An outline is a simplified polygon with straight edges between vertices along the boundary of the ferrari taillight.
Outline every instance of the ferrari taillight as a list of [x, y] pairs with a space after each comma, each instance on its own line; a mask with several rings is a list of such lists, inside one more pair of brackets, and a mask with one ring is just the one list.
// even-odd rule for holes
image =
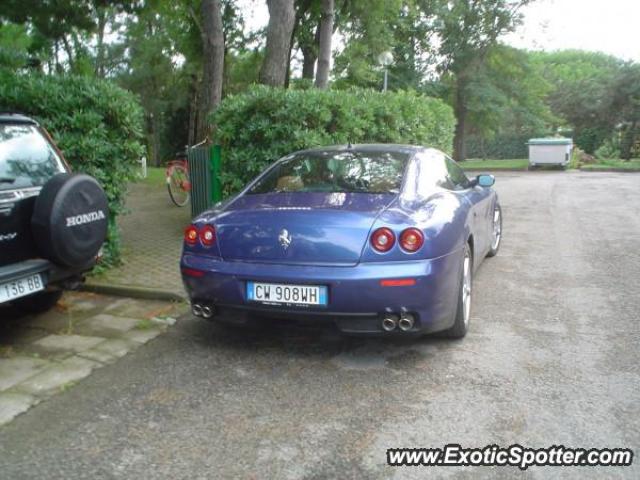
[[193, 225], [191, 225], [185, 229], [184, 240], [186, 244], [193, 246], [197, 242], [198, 236], [198, 229]]
[[199, 237], [201, 242], [203, 246], [208, 247], [212, 246], [215, 242], [215, 228], [210, 225], [206, 225], [199, 231]]
[[406, 228], [401, 234], [399, 243], [403, 250], [411, 253], [415, 252], [421, 248], [424, 243], [424, 235], [419, 229], [415, 228]]
[[386, 252], [390, 250], [393, 246], [395, 242], [395, 235], [391, 229], [383, 227], [374, 231], [371, 237], [371, 243], [374, 249], [380, 252]]
[[216, 238], [216, 233], [215, 228], [211, 225], [205, 225], [199, 229], [196, 225], [191, 225], [185, 229], [184, 242], [193, 247], [198, 241], [205, 247], [209, 247], [215, 244]]

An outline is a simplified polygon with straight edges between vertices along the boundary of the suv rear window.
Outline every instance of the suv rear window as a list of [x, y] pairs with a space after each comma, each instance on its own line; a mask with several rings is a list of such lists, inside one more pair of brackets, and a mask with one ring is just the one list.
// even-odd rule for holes
[[42, 186], [54, 175], [65, 171], [63, 163], [49, 142], [43, 137], [38, 128], [32, 125], [14, 124], [6, 124], [0, 123], [0, 191]]
[[330, 151], [328, 152], [308, 152], [297, 154], [282, 161], [274, 167], [247, 192], [251, 194], [257, 194], [287, 192], [313, 192], [370, 193], [374, 194], [387, 193], [397, 194], [401, 188], [405, 168], [409, 155], [405, 153], [384, 151]]

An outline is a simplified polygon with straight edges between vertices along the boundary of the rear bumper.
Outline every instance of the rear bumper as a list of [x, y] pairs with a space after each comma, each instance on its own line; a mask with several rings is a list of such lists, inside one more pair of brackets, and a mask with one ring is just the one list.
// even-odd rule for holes
[[78, 268], [65, 268], [58, 266], [47, 260], [43, 259], [31, 259], [0, 267], [0, 283], [8, 283], [25, 277], [31, 275], [39, 273], [44, 277], [43, 280], [46, 286], [54, 285], [57, 283], [66, 281], [75, 276], [80, 276], [84, 273], [92, 269], [95, 264], [94, 260]]
[[[397, 314], [403, 311], [412, 313], [416, 319], [415, 327], [407, 333], [427, 333], [449, 328], [453, 323], [459, 287], [462, 250], [435, 259], [400, 262], [362, 263], [352, 267], [307, 266], [223, 261], [216, 258], [201, 256], [188, 253], [183, 255], [181, 263], [185, 288], [192, 302], [211, 305], [226, 318], [236, 323], [242, 323], [252, 316], [265, 316], [309, 322], [334, 322], [340, 330], [349, 333], [372, 334], [388, 334], [382, 329], [381, 322], [386, 312]], [[321, 285], [328, 286], [329, 304], [325, 307], [272, 306], [246, 301], [246, 281], [259, 281], [271, 283]], [[409, 279], [415, 279], [415, 285], [386, 287], [379, 282], [384, 279]], [[185, 268], [203, 272], [199, 277], [185, 274]]]

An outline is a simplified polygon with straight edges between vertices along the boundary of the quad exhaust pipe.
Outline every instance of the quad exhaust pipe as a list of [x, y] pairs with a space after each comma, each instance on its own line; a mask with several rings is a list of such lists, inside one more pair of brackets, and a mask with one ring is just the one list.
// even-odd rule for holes
[[415, 320], [414, 315], [406, 312], [402, 312], [399, 317], [395, 314], [386, 313], [384, 317], [381, 324], [384, 331], [391, 332], [397, 329], [398, 327], [401, 331], [406, 332], [412, 330], [415, 325]]
[[195, 302], [191, 307], [193, 315], [202, 318], [209, 319], [213, 317], [215, 310], [213, 306], [200, 304]]
[[382, 321], [382, 327], [385, 331], [390, 332], [396, 329], [397, 325], [398, 325], [397, 316], [395, 315], [385, 315], [385, 316]]
[[410, 314], [405, 312], [403, 312], [398, 323], [399, 329], [405, 332], [406, 332], [410, 330], [414, 327], [415, 321], [414, 317]]

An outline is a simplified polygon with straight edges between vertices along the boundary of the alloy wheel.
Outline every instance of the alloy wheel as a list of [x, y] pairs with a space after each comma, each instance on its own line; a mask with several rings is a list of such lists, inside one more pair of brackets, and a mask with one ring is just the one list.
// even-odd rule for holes
[[465, 254], [463, 266], [463, 276], [462, 299], [463, 306], [464, 322], [465, 326], [467, 326], [469, 322], [470, 315], [472, 282], [471, 281], [471, 256], [469, 251], [467, 250]]
[[494, 211], [493, 222], [493, 231], [491, 249], [495, 251], [498, 247], [500, 243], [501, 239], [501, 232], [502, 228], [501, 221], [501, 212], [499, 207], [496, 207]]

